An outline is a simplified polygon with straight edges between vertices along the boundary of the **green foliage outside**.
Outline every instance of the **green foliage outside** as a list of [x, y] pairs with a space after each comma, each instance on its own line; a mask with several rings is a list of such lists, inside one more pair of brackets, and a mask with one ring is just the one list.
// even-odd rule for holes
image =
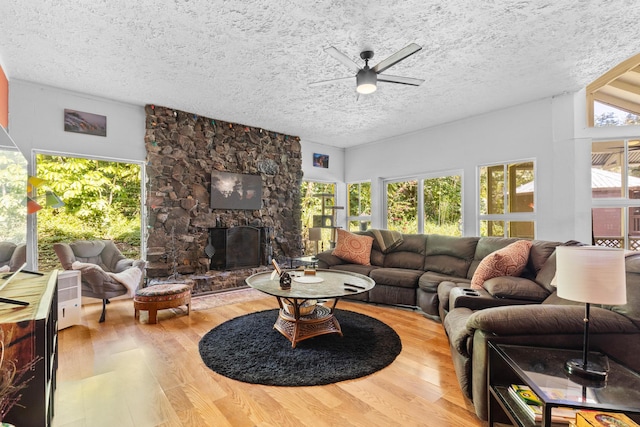
[[0, 241], [9, 241], [17, 244], [26, 242], [26, 210], [27, 180], [26, 161], [20, 152], [16, 150], [0, 149], [0, 225]]
[[37, 176], [45, 180], [47, 186], [64, 201], [65, 206], [58, 209], [44, 208], [38, 212], [38, 269], [45, 270], [59, 267], [59, 262], [52, 248], [54, 242], [69, 242], [81, 239], [106, 239], [113, 240], [126, 257], [140, 258], [141, 221], [140, 166], [135, 164], [121, 163], [69, 157], [37, 155]]

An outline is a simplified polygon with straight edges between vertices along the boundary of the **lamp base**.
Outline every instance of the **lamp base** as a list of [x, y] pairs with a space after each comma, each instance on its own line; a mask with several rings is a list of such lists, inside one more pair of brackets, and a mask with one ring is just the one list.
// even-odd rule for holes
[[583, 360], [579, 359], [571, 359], [566, 361], [564, 366], [565, 370], [569, 376], [576, 376], [586, 380], [597, 382], [604, 382], [607, 378], [608, 369], [600, 364], [594, 362], [588, 361], [586, 367]]

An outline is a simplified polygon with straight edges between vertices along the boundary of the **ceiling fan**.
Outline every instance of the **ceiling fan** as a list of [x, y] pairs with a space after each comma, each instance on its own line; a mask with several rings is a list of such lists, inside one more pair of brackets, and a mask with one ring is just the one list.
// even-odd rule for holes
[[[369, 67], [368, 63], [373, 57], [375, 53], [371, 50], [367, 50], [360, 53], [360, 57], [366, 62], [362, 68], [347, 56], [334, 47], [329, 47], [325, 49], [327, 53], [356, 73], [356, 80], [357, 84], [356, 91], [360, 94], [369, 94], [375, 92], [377, 88], [377, 82], [384, 82], [416, 86], [421, 84], [425, 81], [420, 79], [380, 74], [399, 62], [416, 53], [423, 48], [415, 43], [412, 43], [383, 60], [373, 67]], [[314, 82], [309, 84], [310, 87], [333, 83], [337, 81], [352, 79], [353, 76], [333, 79]]]

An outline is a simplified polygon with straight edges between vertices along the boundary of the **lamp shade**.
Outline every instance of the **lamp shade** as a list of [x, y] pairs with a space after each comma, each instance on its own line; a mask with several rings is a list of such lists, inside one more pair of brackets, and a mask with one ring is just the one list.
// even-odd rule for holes
[[309, 228], [309, 240], [312, 241], [318, 241], [322, 240], [321, 235], [321, 228]]
[[559, 297], [570, 300], [579, 302], [610, 305], [626, 304], [626, 292], [625, 259], [623, 250], [602, 247], [590, 246], [568, 247], [559, 245], [556, 249], [556, 269], [557, 293]]

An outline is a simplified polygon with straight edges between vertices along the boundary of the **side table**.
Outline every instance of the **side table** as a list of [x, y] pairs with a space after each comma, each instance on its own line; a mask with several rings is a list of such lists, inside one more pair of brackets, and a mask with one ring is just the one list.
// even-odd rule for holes
[[[623, 413], [633, 418], [637, 423], [640, 418], [640, 375], [609, 358], [609, 371], [607, 383], [600, 387], [589, 383], [579, 384], [569, 379], [564, 372], [564, 364], [567, 359], [581, 357], [582, 351], [576, 350], [558, 349], [500, 344], [490, 342], [488, 353], [488, 418], [489, 426], [493, 426], [497, 423], [504, 423], [519, 426], [551, 426], [552, 408], [563, 407]], [[543, 418], [541, 422], [535, 423], [518, 404], [508, 391], [511, 384], [525, 385], [531, 388], [542, 401]], [[571, 398], [559, 399], [550, 393], [550, 389], [565, 391], [567, 395], [588, 396], [595, 403], [583, 402]]]

